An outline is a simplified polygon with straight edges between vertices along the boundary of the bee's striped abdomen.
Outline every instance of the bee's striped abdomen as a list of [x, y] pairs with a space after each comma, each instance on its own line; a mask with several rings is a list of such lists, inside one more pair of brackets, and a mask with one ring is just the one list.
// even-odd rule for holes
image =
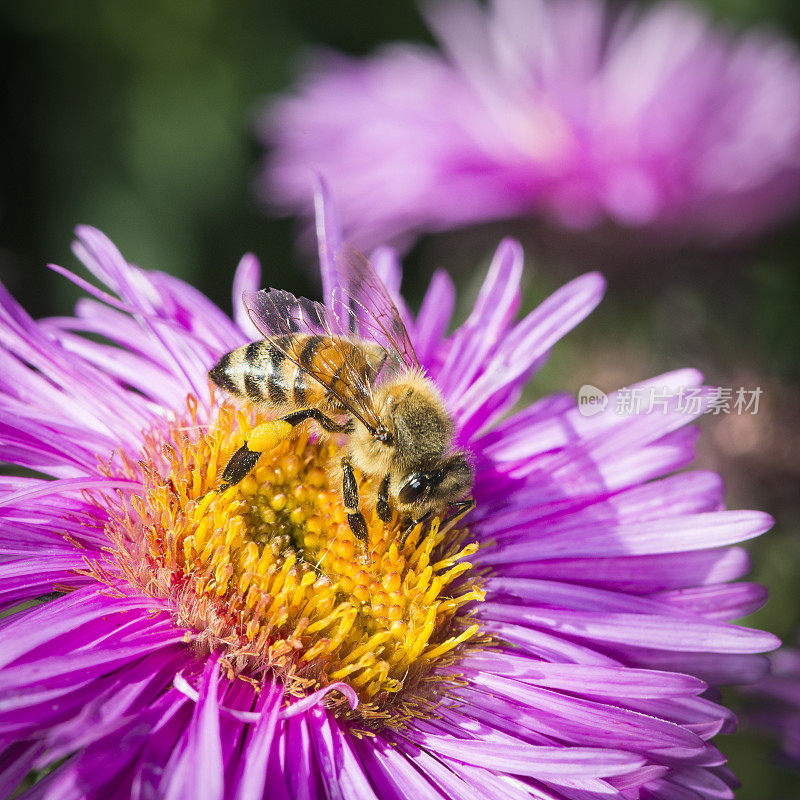
[[243, 382], [245, 396], [254, 402], [263, 402], [267, 400], [276, 404], [282, 404], [288, 401], [287, 393], [284, 387], [284, 379], [282, 368], [285, 357], [284, 353], [270, 340], [265, 340], [258, 342], [254, 342], [246, 346], [244, 356], [245, 367]]
[[[293, 342], [293, 353], [304, 369], [309, 371], [313, 370], [315, 354], [322, 344], [323, 338], [319, 336], [309, 336]], [[309, 404], [309, 395], [308, 376], [294, 363], [294, 375], [292, 385], [294, 403], [299, 406]], [[322, 388], [315, 380], [314, 383], [318, 391]]]
[[[285, 366], [286, 356], [271, 340], [266, 339], [251, 343], [226, 354], [209, 373], [209, 378], [223, 390], [241, 399], [247, 399], [257, 403], [271, 402], [277, 404], [292, 402], [285, 384]], [[289, 340], [277, 340], [283, 345]]]
[[223, 390], [237, 397], [256, 403], [268, 403], [293, 407], [340, 407], [329, 387], [333, 386], [341, 393], [347, 391], [347, 387], [341, 385], [341, 371], [347, 358], [350, 365], [363, 365], [364, 374], [376, 371], [375, 365], [382, 362], [382, 356], [369, 354], [369, 360], [361, 344], [314, 335], [296, 335], [257, 341], [226, 354], [209, 373], [209, 378]]

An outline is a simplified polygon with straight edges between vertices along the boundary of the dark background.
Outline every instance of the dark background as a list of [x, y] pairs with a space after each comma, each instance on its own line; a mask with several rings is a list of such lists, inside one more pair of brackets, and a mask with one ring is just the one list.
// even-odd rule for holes
[[[307, 295], [315, 292], [309, 257], [295, 246], [297, 227], [292, 220], [271, 218], [255, 205], [251, 191], [262, 152], [253, 135], [253, 120], [267, 96], [289, 87], [304, 49], [317, 43], [359, 55], [393, 39], [431, 40], [413, 3], [358, 0], [83, 0], [13, 0], [0, 5], [0, 278], [34, 316], [69, 313], [77, 294], [71, 285], [44, 268], [49, 261], [76, 268], [69, 246], [75, 224], [89, 223], [109, 234], [130, 261], [185, 277], [229, 312], [232, 271], [244, 251], [254, 251], [262, 261], [265, 285], [276, 284]], [[462, 273], [460, 283], [475, 291], [476, 254], [487, 257], [502, 234], [513, 232], [523, 237], [529, 265], [527, 308], [572, 275], [600, 266], [609, 278], [609, 294], [599, 311], [561, 345], [530, 391], [535, 394], [592, 383], [606, 390], [678, 366], [700, 366], [714, 385], [764, 389], [758, 416], [706, 419], [699, 462], [724, 473], [730, 507], [759, 507], [777, 516], [776, 530], [752, 546], [756, 578], [769, 584], [774, 599], [750, 621], [791, 640], [800, 625], [800, 328], [800, 240], [796, 218], [758, 241], [728, 252], [650, 247], [621, 254], [613, 230], [580, 236], [519, 222], [427, 237], [408, 255], [406, 285], [414, 305], [426, 276], [439, 264]], [[800, 779], [774, 761], [774, 746], [752, 732], [721, 742], [743, 784], [740, 800], [798, 797]], [[704, 0], [714, 17], [737, 28], [767, 22], [800, 39], [800, 4], [794, 0]]]

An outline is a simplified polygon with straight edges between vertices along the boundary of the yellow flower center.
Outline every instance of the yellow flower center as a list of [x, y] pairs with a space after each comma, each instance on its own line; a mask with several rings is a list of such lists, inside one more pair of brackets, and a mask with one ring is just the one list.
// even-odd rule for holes
[[[113, 554], [126, 577], [151, 595], [174, 600], [179, 624], [196, 631], [197, 646], [222, 651], [232, 673], [257, 680], [272, 674], [283, 680], [290, 695], [301, 696], [336, 681], [347, 681], [359, 694], [359, 719], [397, 724], [420, 712], [432, 698], [433, 668], [453, 659], [457, 652], [486, 640], [468, 617], [459, 613], [465, 604], [484, 599], [468, 558], [478, 545], [462, 546], [466, 530], [444, 530], [437, 520], [426, 528], [418, 526], [400, 547], [405, 525], [396, 516], [386, 524], [379, 519], [368, 501], [361, 502], [369, 533], [367, 548], [353, 537], [342, 502], [339, 442], [317, 438], [308, 424], [301, 425], [269, 452], [263, 454], [253, 472], [235, 486], [217, 492], [221, 471], [252, 425], [267, 418], [223, 405], [208, 430], [196, 425], [196, 404], [190, 401], [190, 417], [147, 439], [142, 459], [127, 469], [142, 477], [142, 494], [116, 510], [109, 532], [115, 544]], [[362, 499], [376, 496], [369, 480], [357, 475]], [[347, 703], [329, 700], [343, 714], [351, 714]]]

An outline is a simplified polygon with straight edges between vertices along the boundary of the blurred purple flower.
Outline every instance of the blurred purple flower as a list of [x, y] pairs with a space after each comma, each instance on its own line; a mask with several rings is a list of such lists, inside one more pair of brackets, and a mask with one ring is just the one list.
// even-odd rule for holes
[[427, 17], [445, 53], [408, 45], [393, 45], [364, 60], [324, 54], [307, 70], [295, 95], [275, 100], [267, 109], [258, 128], [263, 141], [272, 148], [257, 189], [263, 200], [285, 211], [308, 213], [313, 169], [325, 173], [339, 199], [346, 234], [363, 247], [391, 240], [408, 242], [415, 233], [540, 213], [570, 228], [588, 228], [609, 220], [619, 225], [661, 232], [677, 243], [694, 238], [709, 244], [755, 235], [787, 214], [800, 201], [800, 57], [794, 45], [774, 33], [759, 31], [737, 36], [712, 26], [702, 12], [682, 3], [665, 3], [646, 10], [629, 7], [616, 14], [601, 0], [495, 0], [487, 11], [469, 0], [444, 0], [429, 6]]
[[746, 695], [758, 704], [747, 717], [760, 729], [779, 738], [784, 756], [795, 768], [800, 769], [800, 649], [785, 647], [770, 656], [771, 668], [770, 674], [766, 676], [747, 690]]
[[[707, 684], [757, 680], [775, 638], [768, 634], [727, 623], [762, 605], [762, 587], [736, 581], [749, 569], [746, 551], [733, 545], [763, 533], [772, 523], [764, 513], [722, 510], [722, 485], [711, 472], [675, 473], [692, 460], [695, 431], [686, 425], [714, 399], [702, 390], [693, 416], [679, 411], [673, 398], [661, 413], [619, 414], [613, 409], [583, 417], [571, 396], [552, 394], [512, 414], [522, 388], [555, 343], [595, 308], [604, 282], [594, 273], [571, 282], [518, 322], [522, 253], [515, 241], [501, 243], [469, 319], [446, 336], [456, 294], [447, 274], [435, 274], [418, 315], [406, 317], [419, 357], [442, 391], [477, 469], [470, 534], [481, 546], [472, 557], [487, 598], [470, 603], [470, 620], [492, 637], [433, 665], [435, 707], [392, 725], [347, 717], [364, 684], [346, 677], [325, 687], [306, 675], [306, 691], [288, 696], [280, 674], [247, 671], [265, 652], [242, 649], [242, 636], [227, 636], [237, 591], [225, 591], [224, 550], [238, 534], [222, 520], [221, 544], [200, 556], [200, 530], [170, 551], [155, 546], [177, 509], [206, 525], [209, 505], [226, 493], [196, 493], [217, 471], [193, 456], [185, 462], [188, 478], [175, 465], [224, 411], [207, 398], [206, 371], [222, 353], [253, 336], [243, 313], [233, 322], [193, 288], [165, 274], [141, 270], [127, 263], [102, 233], [79, 228], [74, 252], [111, 294], [71, 276], [94, 297], [80, 301], [75, 317], [33, 321], [0, 287], [0, 436], [5, 460], [43, 475], [0, 479], [0, 602], [13, 612], [0, 622], [0, 795], [7, 797], [31, 770], [56, 768], [21, 796], [28, 798], [197, 798], [201, 800], [283, 798], [518, 800], [731, 797], [732, 777], [710, 738], [734, 724], [730, 712], [700, 695]], [[320, 253], [327, 298], [334, 280], [339, 234], [322, 199]], [[234, 300], [260, 282], [256, 259], [245, 257], [234, 280]], [[376, 252], [375, 263], [392, 293], [398, 290], [401, 274], [391, 251]], [[654, 387], [699, 387], [700, 375], [685, 369], [648, 382]], [[166, 502], [154, 519], [143, 516], [146, 483]], [[177, 426], [187, 393], [194, 396], [192, 424]], [[329, 639], [292, 639], [299, 656]], [[185, 583], [211, 558], [204, 586]], [[28, 608], [18, 605], [54, 591], [67, 593]]]

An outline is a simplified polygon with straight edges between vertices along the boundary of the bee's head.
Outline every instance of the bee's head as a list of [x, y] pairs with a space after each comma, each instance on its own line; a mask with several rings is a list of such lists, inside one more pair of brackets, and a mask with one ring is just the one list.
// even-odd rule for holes
[[397, 496], [401, 504], [413, 508], [415, 516], [419, 516], [433, 509], [439, 509], [466, 496], [472, 488], [474, 476], [473, 471], [462, 451], [457, 451], [427, 469], [415, 470], [408, 474], [399, 485]]

